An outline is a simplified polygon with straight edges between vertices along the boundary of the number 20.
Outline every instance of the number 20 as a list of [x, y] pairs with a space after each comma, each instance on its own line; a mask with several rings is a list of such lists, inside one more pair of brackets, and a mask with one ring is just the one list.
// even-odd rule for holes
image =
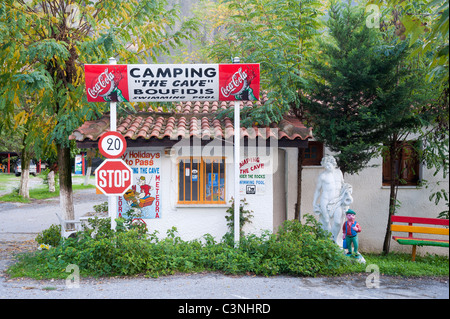
[[120, 150], [121, 148], [121, 143], [120, 139], [118, 139], [108, 138], [106, 142], [107, 142], [108, 145], [107, 150]]

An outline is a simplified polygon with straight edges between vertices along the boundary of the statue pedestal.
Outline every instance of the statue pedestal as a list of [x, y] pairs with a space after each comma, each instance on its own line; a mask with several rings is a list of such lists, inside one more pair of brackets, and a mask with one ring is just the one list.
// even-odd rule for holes
[[352, 260], [360, 263], [365, 264], [366, 262], [365, 258], [359, 253], [355, 256], [356, 255], [348, 255], [345, 251], [344, 249], [344, 254], [349, 258]]
[[357, 256], [347, 254], [348, 250], [343, 248], [343, 240], [341, 236], [340, 235], [336, 241], [336, 244], [339, 246], [342, 251], [343, 254], [355, 261], [361, 263], [365, 264], [366, 262], [365, 258], [364, 258], [359, 252]]

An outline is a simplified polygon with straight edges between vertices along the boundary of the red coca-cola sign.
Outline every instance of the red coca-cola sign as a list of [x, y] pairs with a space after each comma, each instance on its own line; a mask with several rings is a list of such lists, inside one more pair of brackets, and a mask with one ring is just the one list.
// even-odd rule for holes
[[123, 102], [194, 101], [213, 101], [258, 100], [260, 93], [260, 64], [150, 64], [110, 65], [93, 65], [85, 64], [85, 72], [86, 92], [88, 102]]
[[259, 100], [260, 89], [259, 64], [219, 64], [219, 100], [223, 101], [236, 100]]
[[89, 102], [121, 102], [129, 100], [128, 95], [127, 65], [85, 65], [85, 77], [87, 98]]

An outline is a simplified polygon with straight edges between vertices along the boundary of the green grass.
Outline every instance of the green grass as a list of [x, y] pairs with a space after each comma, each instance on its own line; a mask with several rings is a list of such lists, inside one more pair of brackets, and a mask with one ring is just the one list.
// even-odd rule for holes
[[10, 193], [2, 196], [0, 196], [0, 202], [16, 202], [25, 203], [29, 203], [32, 201], [29, 199], [23, 198], [22, 196], [18, 195], [18, 193], [14, 191]]
[[8, 186], [10, 184], [19, 179], [12, 174], [10, 174], [0, 173], [0, 191], [3, 191], [7, 189], [7, 184]]
[[[59, 187], [56, 187], [56, 192], [49, 192], [47, 186], [35, 188], [29, 190], [30, 195], [30, 199], [27, 199], [21, 196], [16, 192], [14, 191], [8, 194], [0, 196], [0, 201], [7, 202], [13, 202], [30, 203], [34, 200], [39, 200], [51, 198], [59, 196]], [[88, 186], [76, 184], [71, 186], [74, 191], [78, 190], [95, 188], [95, 186], [90, 184]]]
[[[26, 199], [18, 194], [18, 188], [15, 189], [10, 193], [0, 196], [0, 201], [7, 202], [11, 202], [30, 203], [34, 200], [39, 200], [51, 198], [59, 196], [59, 186], [57, 186], [55, 192], [48, 192], [48, 185], [39, 185], [38, 187], [29, 189], [30, 199]], [[81, 182], [84, 181], [84, 177], [73, 176], [73, 180], [74, 184], [72, 186], [73, 191], [85, 189], [95, 188], [95, 185], [89, 184], [86, 186]], [[20, 182], [20, 177], [16, 177], [13, 175], [4, 174], [0, 174], [0, 185], [5, 185], [15, 182]], [[40, 178], [39, 174], [37, 177], [30, 176], [30, 178]], [[1, 190], [5, 190], [7, 187], [3, 186]], [[80, 181], [80, 184], [76, 183]]]
[[449, 259], [447, 256], [433, 255], [428, 254], [424, 256], [416, 256], [416, 261], [411, 261], [411, 254], [407, 253], [391, 253], [386, 256], [378, 254], [367, 254], [363, 253], [363, 255], [366, 260], [366, 264], [362, 264], [354, 263], [347, 268], [343, 268], [343, 272], [354, 273], [364, 273], [369, 265], [376, 265], [380, 272], [380, 274], [393, 276], [414, 277], [449, 277]]

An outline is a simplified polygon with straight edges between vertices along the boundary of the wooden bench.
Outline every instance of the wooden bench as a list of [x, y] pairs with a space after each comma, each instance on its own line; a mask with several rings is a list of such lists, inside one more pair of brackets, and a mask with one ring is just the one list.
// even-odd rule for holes
[[[400, 244], [403, 245], [412, 245], [412, 261], [415, 261], [416, 253], [416, 246], [430, 246], [449, 247], [449, 219], [427, 218], [418, 217], [398, 216], [391, 216], [391, 232], [404, 232], [408, 233], [408, 237], [393, 236], [392, 238]], [[448, 237], [438, 239], [422, 238], [412, 237], [415, 233], [424, 234], [443, 235]], [[412, 224], [433, 225], [433, 227], [425, 226], [416, 226]], [[404, 225], [394, 224], [395, 223], [406, 223], [409, 225]], [[447, 228], [441, 227], [435, 227], [438, 226], [447, 226]]]

